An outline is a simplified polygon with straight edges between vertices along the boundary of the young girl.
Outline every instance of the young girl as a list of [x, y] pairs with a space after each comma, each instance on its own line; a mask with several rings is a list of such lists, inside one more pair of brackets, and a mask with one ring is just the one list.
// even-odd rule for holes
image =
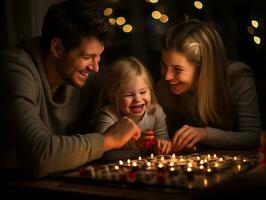
[[222, 40], [218, 33], [212, 25], [196, 20], [190, 20], [170, 28], [162, 39], [162, 71], [164, 80], [159, 81], [157, 86], [158, 100], [166, 112], [169, 132], [174, 133], [172, 143], [173, 151], [179, 151], [189, 149], [199, 144], [216, 148], [239, 149], [252, 149], [257, 148], [259, 144], [260, 120], [256, 90], [252, 74], [252, 70], [245, 64], [238, 62], [228, 63], [225, 56], [225, 52]]
[[154, 93], [152, 79], [147, 69], [142, 65], [140, 61], [133, 57], [129, 57], [127, 58], [119, 59], [106, 69], [106, 77], [104, 78], [105, 82], [102, 95], [102, 105], [104, 105], [100, 110], [96, 124], [96, 132], [103, 133], [123, 116], [130, 118], [136, 122], [142, 131], [142, 135], [140, 139], [136, 141], [130, 140], [123, 148], [127, 150], [132, 150], [149, 148], [156, 139], [155, 146], [158, 154], [168, 154], [171, 150], [171, 143], [168, 139], [167, 129], [165, 119], [165, 115], [162, 109], [157, 102]]

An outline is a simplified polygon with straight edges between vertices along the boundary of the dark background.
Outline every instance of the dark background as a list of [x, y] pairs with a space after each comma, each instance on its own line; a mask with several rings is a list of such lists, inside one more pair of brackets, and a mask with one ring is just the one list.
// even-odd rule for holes
[[[169, 27], [188, 18], [195, 18], [214, 23], [217, 29], [220, 33], [224, 41], [228, 58], [245, 62], [253, 69], [255, 77], [260, 105], [263, 127], [266, 128], [266, 58], [265, 34], [266, 0], [207, 0], [201, 1], [204, 7], [200, 10], [195, 8], [193, 0], [160, 0], [156, 3], [151, 3], [146, 0], [89, 0], [103, 8], [109, 7], [113, 9], [113, 13], [109, 17], [115, 18], [122, 16], [126, 18], [126, 23], [133, 25], [133, 31], [129, 33], [122, 32], [122, 26], [114, 25], [116, 32], [116, 37], [112, 46], [106, 50], [103, 56], [103, 62], [108, 64], [117, 58], [124, 56], [133, 55], [140, 59], [150, 70], [156, 83], [160, 77], [159, 67], [160, 59], [160, 37]], [[0, 23], [1, 27], [0, 36], [0, 49], [10, 47], [17, 43], [22, 38], [40, 34], [43, 16], [50, 4], [60, 0], [2, 0], [0, 3]], [[166, 23], [162, 23], [158, 20], [151, 18], [151, 11], [158, 10], [162, 13], [167, 14], [170, 20]], [[251, 21], [253, 19], [257, 20], [259, 24], [258, 28], [252, 28]], [[261, 40], [261, 44], [256, 44], [253, 39], [253, 36], [259, 36]], [[249, 27], [253, 33], [247, 32]]]

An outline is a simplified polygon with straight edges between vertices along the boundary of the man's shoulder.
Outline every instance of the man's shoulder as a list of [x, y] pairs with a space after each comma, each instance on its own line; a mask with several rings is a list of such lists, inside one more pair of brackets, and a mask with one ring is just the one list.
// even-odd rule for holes
[[14, 47], [12, 48], [6, 49], [2, 51], [0, 57], [1, 61], [12, 62], [16, 62], [22, 63], [30, 59], [31, 59], [29, 53], [24, 49], [20, 47]]
[[[20, 43], [13, 47], [8, 48], [4, 50], [0, 53], [0, 58], [1, 62], [8, 62], [28, 66], [30, 62], [32, 65], [34, 55], [31, 54], [34, 54], [30, 52], [32, 52], [36, 53], [36, 51], [35, 51], [37, 47], [33, 47], [37, 45], [33, 43], [37, 43], [39, 42], [39, 38], [35, 37], [27, 39], [26, 39], [20, 42]], [[33, 50], [31, 51], [28, 50], [28, 49], [30, 45]]]

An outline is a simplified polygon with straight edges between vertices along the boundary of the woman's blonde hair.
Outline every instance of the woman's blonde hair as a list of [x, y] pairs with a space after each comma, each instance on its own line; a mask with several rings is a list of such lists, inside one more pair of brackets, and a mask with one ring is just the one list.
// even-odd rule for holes
[[155, 111], [155, 104], [157, 104], [153, 87], [154, 87], [153, 79], [148, 70], [139, 60], [134, 57], [124, 57], [126, 58], [121, 58], [117, 60], [105, 69], [104, 87], [103, 88], [101, 98], [102, 102], [101, 105], [111, 104], [119, 116], [121, 116], [119, 105], [119, 100], [121, 97], [122, 88], [127, 84], [131, 82], [135, 77], [139, 76], [143, 77], [144, 81], [147, 85], [151, 95], [151, 103], [147, 110], [147, 114], [153, 114]]
[[229, 89], [229, 83], [226, 70], [226, 56], [223, 42], [220, 36], [213, 26], [198, 20], [192, 19], [172, 27], [169, 30], [162, 39], [162, 46], [163, 50], [174, 50], [181, 53], [186, 56], [187, 60], [195, 65], [197, 69], [197, 81], [196, 94], [197, 102], [196, 100], [195, 110], [199, 117], [200, 121], [203, 126], [207, 126], [211, 125], [215, 127], [226, 129], [233, 129], [234, 123], [235, 122], [233, 101]]

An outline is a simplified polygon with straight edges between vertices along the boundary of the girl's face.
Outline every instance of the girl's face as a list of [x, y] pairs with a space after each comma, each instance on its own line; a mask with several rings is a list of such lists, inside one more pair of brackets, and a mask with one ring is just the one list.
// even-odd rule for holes
[[151, 101], [151, 95], [150, 90], [143, 77], [141, 76], [136, 76], [136, 77], [123, 87], [121, 91], [121, 96], [119, 101], [119, 105], [120, 111], [123, 115], [131, 118], [136, 121], [140, 120], [145, 112], [148, 106], [150, 105]]
[[164, 76], [165, 81], [167, 81], [170, 89], [173, 94], [178, 95], [179, 95], [186, 92], [193, 91], [196, 80], [196, 66], [192, 63], [188, 61], [184, 54], [178, 52], [174, 50], [171, 50], [167, 51], [163, 50], [162, 55], [162, 72]]

